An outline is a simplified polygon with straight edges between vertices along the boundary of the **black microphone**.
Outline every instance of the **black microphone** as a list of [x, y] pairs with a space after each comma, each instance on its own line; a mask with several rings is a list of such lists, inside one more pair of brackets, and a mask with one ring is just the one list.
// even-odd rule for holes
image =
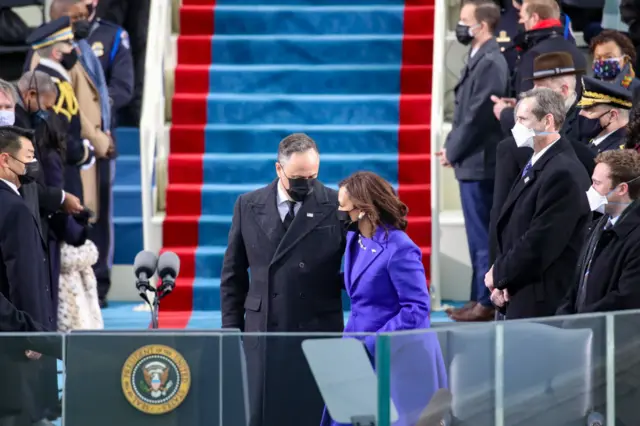
[[157, 267], [157, 273], [161, 282], [158, 287], [158, 294], [162, 297], [172, 292], [175, 287], [175, 281], [179, 273], [180, 265], [180, 258], [173, 252], [168, 251], [161, 254], [158, 260]]
[[146, 291], [156, 291], [150, 284], [149, 281], [155, 273], [158, 260], [156, 255], [149, 251], [141, 251], [136, 256], [134, 260], [134, 273], [136, 277], [136, 287], [139, 293], [140, 297], [148, 303], [150, 303], [147, 296]]

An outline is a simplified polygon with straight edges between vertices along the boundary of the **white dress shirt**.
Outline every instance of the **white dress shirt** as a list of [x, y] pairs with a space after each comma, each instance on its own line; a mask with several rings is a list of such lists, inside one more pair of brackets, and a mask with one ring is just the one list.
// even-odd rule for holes
[[6, 184], [15, 192], [20, 196], [22, 196], [21, 195], [18, 190], [17, 186], [11, 182], [0, 178], [0, 180], [4, 182]]
[[[277, 185], [277, 205], [281, 220], [284, 222], [284, 220], [289, 211], [289, 206], [288, 202], [293, 201], [289, 196], [286, 191], [282, 186], [281, 180]], [[294, 208], [294, 212], [296, 216], [302, 204], [301, 202], [295, 202]]]
[[560, 138], [559, 138], [538, 152], [533, 154], [530, 160], [531, 165], [532, 167], [535, 163], [537, 161], [543, 156], [545, 152], [547, 152], [549, 148], [557, 142]]

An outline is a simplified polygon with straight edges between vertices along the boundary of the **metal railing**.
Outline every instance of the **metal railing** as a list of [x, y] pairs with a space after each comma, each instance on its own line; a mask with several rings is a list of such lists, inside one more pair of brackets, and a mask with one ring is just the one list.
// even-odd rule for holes
[[171, 44], [171, 2], [164, 0], [151, 0], [145, 63], [145, 82], [143, 94], [142, 109], [140, 128], [140, 155], [143, 228], [143, 242], [145, 250], [152, 250], [153, 233], [152, 221], [156, 211], [157, 189], [154, 184], [154, 174], [156, 155], [160, 158], [166, 158], [166, 144], [162, 142], [165, 137], [165, 106], [164, 61], [170, 52]]
[[432, 96], [430, 137], [432, 166], [431, 170], [431, 255], [430, 288], [433, 310], [441, 309], [440, 274], [440, 225], [439, 221], [440, 211], [440, 168], [435, 153], [440, 150], [444, 118], [446, 71], [445, 67], [446, 53], [447, 22], [448, 6], [448, 0], [435, 0], [434, 39], [432, 69]]

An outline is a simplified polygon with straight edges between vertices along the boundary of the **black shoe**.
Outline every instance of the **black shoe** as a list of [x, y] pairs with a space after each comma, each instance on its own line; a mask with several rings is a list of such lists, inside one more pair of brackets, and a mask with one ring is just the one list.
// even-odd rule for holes
[[104, 299], [99, 299], [99, 305], [101, 309], [104, 309], [108, 307], [108, 302], [106, 298]]

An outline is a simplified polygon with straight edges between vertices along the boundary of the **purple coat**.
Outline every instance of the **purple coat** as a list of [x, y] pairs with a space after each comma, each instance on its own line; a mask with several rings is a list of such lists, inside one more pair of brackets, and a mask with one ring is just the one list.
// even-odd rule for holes
[[[351, 300], [351, 312], [344, 333], [368, 332], [377, 333], [426, 329], [430, 328], [430, 298], [420, 249], [405, 232], [392, 228], [386, 234], [384, 229], [379, 227], [372, 239], [363, 239], [361, 248], [356, 232], [348, 232], [344, 268], [345, 289]], [[391, 339], [391, 394], [399, 414], [399, 420], [394, 425], [413, 425], [436, 391], [441, 388], [447, 388], [446, 370], [436, 333], [419, 332], [396, 336]], [[356, 337], [363, 342], [374, 365], [376, 336]], [[339, 425], [330, 418], [325, 409], [321, 425]]]

